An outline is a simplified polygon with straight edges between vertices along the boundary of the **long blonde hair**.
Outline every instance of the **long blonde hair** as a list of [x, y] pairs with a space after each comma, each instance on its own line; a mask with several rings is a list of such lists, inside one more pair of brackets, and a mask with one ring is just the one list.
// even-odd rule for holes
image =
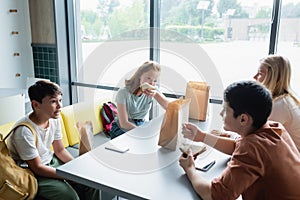
[[151, 70], [152, 70], [156, 71], [160, 73], [161, 69], [160, 65], [157, 62], [153, 61], [147, 61], [141, 65], [137, 70], [133, 76], [129, 79], [125, 80], [125, 86], [129, 89], [130, 93], [136, 94], [139, 89], [140, 87], [140, 79], [143, 74]]
[[285, 57], [278, 55], [270, 55], [260, 60], [260, 65], [268, 70], [265, 78], [262, 83], [263, 85], [271, 91], [273, 99], [274, 100], [279, 97], [287, 95], [290, 95], [295, 101], [300, 106], [300, 102], [296, 97], [291, 90], [290, 86], [291, 74], [291, 70], [290, 61]]

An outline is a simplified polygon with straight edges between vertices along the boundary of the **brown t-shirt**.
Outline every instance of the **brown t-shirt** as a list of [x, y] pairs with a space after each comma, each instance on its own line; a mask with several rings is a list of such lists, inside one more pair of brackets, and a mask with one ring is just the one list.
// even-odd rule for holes
[[237, 139], [236, 143], [236, 147], [226, 169], [220, 177], [213, 180], [212, 183], [212, 198], [216, 200], [237, 199], [241, 193], [244, 200], [269, 199], [277, 199], [284, 200], [286, 199], [293, 200], [291, 199], [300, 200], [300, 155], [295, 145], [292, 141], [289, 135], [282, 125], [278, 123], [269, 121], [265, 126], [253, 133], [248, 135], [245, 137]]

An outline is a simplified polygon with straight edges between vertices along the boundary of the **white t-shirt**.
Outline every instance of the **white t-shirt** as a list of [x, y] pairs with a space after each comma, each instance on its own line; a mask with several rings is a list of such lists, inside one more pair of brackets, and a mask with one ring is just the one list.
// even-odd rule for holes
[[37, 139], [38, 141], [36, 146], [35, 138], [30, 129], [25, 126], [21, 126], [16, 129], [14, 133], [9, 136], [7, 145], [11, 155], [14, 160], [18, 162], [23, 161], [30, 160], [40, 156], [42, 164], [49, 164], [53, 157], [53, 153], [50, 149], [51, 144], [55, 140], [61, 140], [62, 138], [61, 128], [59, 119], [49, 119], [49, 127], [46, 129], [42, 129], [29, 119], [29, 114], [23, 118], [19, 122], [26, 121], [33, 125], [37, 133]]
[[273, 103], [273, 107], [269, 119], [275, 121], [282, 123], [290, 135], [299, 151], [300, 151], [300, 108], [292, 98], [288, 95], [281, 98], [276, 99]]

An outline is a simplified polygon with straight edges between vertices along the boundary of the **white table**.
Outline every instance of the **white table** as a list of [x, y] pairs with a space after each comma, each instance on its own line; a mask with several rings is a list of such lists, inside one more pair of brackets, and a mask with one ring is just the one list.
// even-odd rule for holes
[[[161, 123], [163, 115], [146, 124], [133, 130], [106, 143], [62, 166], [57, 169], [57, 174], [68, 179], [108, 192], [130, 199], [181, 199], [200, 199], [194, 191], [182, 168], [179, 165], [178, 160], [181, 154], [180, 150], [172, 151], [162, 148], [157, 145]], [[204, 160], [214, 158], [217, 163], [207, 172], [203, 172], [199, 171], [204, 177], [211, 180], [216, 177], [218, 177], [225, 168], [230, 157], [211, 148], [210, 148], [199, 158]], [[107, 144], [124, 145], [128, 146], [130, 150], [124, 153], [118, 153], [104, 148]]]

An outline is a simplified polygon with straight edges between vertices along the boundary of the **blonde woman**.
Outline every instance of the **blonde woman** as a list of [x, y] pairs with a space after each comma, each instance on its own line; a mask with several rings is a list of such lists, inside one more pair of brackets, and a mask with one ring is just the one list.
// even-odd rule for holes
[[288, 59], [282, 56], [278, 55], [270, 55], [260, 61], [260, 65], [257, 73], [254, 77], [254, 79], [261, 83], [270, 90], [273, 100], [273, 108], [271, 113], [269, 119], [282, 123], [291, 136], [299, 151], [300, 151], [300, 102], [291, 90], [290, 86], [291, 72], [291, 68], [290, 63]]
[[125, 87], [120, 88], [116, 96], [115, 100], [117, 104], [118, 116], [112, 126], [110, 133], [111, 139], [112, 139], [124, 133], [125, 132], [143, 124], [145, 120], [145, 117], [151, 107], [154, 98], [165, 110], [167, 108], [168, 102], [167, 98], [161, 93], [157, 90], [155, 86], [161, 71], [161, 68], [159, 64], [153, 61], [147, 61], [140, 66], [131, 78], [125, 81]]

